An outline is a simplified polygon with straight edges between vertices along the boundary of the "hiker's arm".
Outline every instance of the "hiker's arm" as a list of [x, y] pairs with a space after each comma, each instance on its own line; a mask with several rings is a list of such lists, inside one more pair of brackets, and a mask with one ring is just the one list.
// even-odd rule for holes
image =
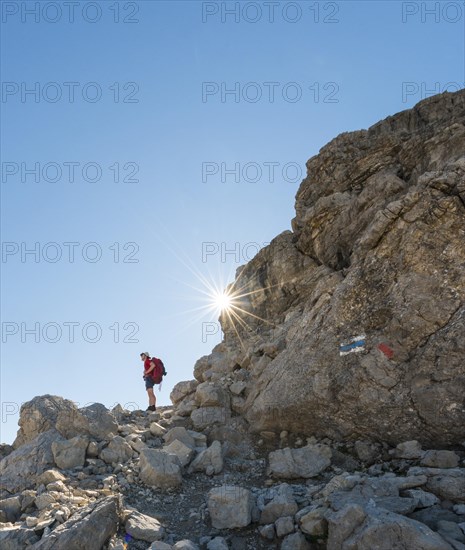
[[153, 371], [155, 367], [155, 365], [152, 361], [150, 364], [151, 365], [149, 369], [146, 372], [145, 370], [145, 375], [146, 375]]

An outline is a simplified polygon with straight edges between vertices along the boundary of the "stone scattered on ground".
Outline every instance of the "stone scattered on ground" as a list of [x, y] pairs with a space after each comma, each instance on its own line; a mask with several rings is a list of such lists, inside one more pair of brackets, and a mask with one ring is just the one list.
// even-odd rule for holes
[[[62, 545], [72, 548], [76, 540], [84, 540], [90, 549], [123, 550], [125, 537], [130, 536], [134, 548], [222, 550], [232, 548], [313, 548], [334, 550], [349, 541], [358, 549], [387, 548], [394, 543], [398, 528], [405, 550], [462, 548], [465, 520], [465, 450], [427, 449], [409, 441], [381, 451], [378, 445], [353, 442], [342, 452], [339, 442], [311, 437], [304, 443], [290, 433], [263, 434], [267, 442], [263, 446], [250, 434], [225, 426], [214, 424], [203, 431], [193, 430], [193, 423], [176, 427], [177, 415], [159, 408], [156, 423], [164, 429], [153, 434], [154, 415], [148, 412], [119, 412], [118, 436], [111, 431], [105, 439], [89, 441], [89, 435], [77, 435], [67, 441], [58, 431], [50, 430], [35, 435], [29, 430], [30, 441], [9, 451], [0, 463], [0, 471], [5, 473], [0, 502], [0, 542], [5, 549], [30, 548], [47, 549]], [[355, 472], [340, 471], [341, 455], [366, 464]], [[19, 475], [25, 472], [25, 483], [19, 486]], [[273, 450], [269, 445], [288, 445]], [[35, 399], [35, 406], [41, 408], [40, 400]]]

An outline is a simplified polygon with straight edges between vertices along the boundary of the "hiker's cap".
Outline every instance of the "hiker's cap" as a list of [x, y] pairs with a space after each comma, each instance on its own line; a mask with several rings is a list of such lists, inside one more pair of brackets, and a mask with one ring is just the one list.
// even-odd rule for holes
[[140, 354], [141, 356], [144, 355], [148, 357], [150, 357], [150, 356], [148, 352], [143, 352]]

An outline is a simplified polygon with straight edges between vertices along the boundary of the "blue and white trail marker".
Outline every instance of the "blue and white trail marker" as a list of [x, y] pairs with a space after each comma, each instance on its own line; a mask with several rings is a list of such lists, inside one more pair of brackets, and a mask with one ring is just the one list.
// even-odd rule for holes
[[340, 344], [340, 356], [343, 356], [352, 353], [360, 352], [365, 350], [365, 346], [366, 340], [365, 342], [366, 335], [361, 335], [352, 338], [346, 343]]

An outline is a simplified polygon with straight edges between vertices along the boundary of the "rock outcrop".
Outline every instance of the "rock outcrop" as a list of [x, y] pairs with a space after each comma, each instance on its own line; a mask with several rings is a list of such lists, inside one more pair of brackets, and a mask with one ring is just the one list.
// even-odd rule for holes
[[116, 434], [118, 425], [115, 419], [103, 405], [97, 403], [79, 409], [72, 401], [57, 396], [47, 395], [45, 396], [37, 397], [22, 405], [19, 422], [20, 428], [12, 447], [16, 448], [26, 443], [38, 435], [51, 429], [55, 429], [66, 439], [81, 435], [91, 436], [99, 439], [107, 437], [110, 433]]
[[[245, 417], [254, 431], [286, 430], [335, 439], [360, 438], [396, 443], [413, 439], [430, 446], [454, 446], [464, 441], [465, 405], [465, 173], [465, 91], [432, 96], [411, 109], [392, 116], [366, 130], [341, 134], [307, 162], [307, 176], [296, 195], [296, 216], [292, 223], [293, 230], [282, 233], [237, 272], [236, 280], [228, 289], [238, 309], [222, 314], [221, 322], [225, 340], [210, 355], [199, 360], [193, 371], [199, 387], [185, 385], [175, 393], [181, 404], [195, 398], [196, 405], [211, 404], [209, 396], [218, 395], [215, 416], [220, 422], [228, 402], [218, 387], [221, 378], [230, 377], [231, 409]], [[205, 381], [216, 385], [207, 393]]]
[[366, 130], [339, 136], [308, 162], [308, 175], [298, 192], [293, 230], [282, 234], [239, 271], [230, 290], [238, 310], [222, 315], [224, 341], [194, 365], [195, 380], [180, 382], [172, 389], [173, 408], [161, 407], [155, 411], [125, 411], [119, 404], [110, 412], [100, 403], [78, 409], [71, 401], [51, 395], [39, 396], [21, 407], [18, 435], [13, 445], [0, 445], [0, 545], [3, 550], [125, 550], [373, 550], [465, 550], [465, 304], [465, 92], [435, 96]]

